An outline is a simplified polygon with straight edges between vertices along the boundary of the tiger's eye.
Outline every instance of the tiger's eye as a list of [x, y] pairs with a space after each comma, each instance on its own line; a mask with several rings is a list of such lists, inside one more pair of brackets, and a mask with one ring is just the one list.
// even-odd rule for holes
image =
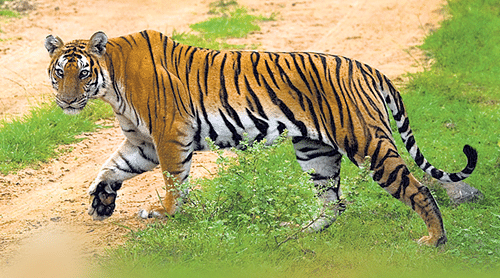
[[86, 78], [90, 75], [90, 71], [88, 70], [82, 70], [79, 75], [79, 78], [82, 79]]
[[60, 78], [63, 78], [64, 74], [63, 70], [61, 69], [56, 69], [55, 72], [56, 76]]

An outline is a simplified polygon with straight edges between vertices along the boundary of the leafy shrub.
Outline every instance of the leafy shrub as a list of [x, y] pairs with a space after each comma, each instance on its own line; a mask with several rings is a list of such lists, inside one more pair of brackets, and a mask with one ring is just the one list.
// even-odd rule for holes
[[293, 155], [293, 149], [290, 142], [281, 137], [278, 144], [270, 145], [260, 142], [252, 144], [244, 143], [246, 150], [234, 150], [238, 157], [224, 156], [218, 149], [219, 157], [217, 162], [219, 166], [218, 176], [212, 180], [203, 179], [180, 185], [183, 190], [193, 185], [197, 188], [190, 192], [182, 208], [182, 212], [164, 222], [155, 222], [150, 228], [133, 233], [132, 237], [123, 248], [114, 251], [114, 255], [125, 261], [147, 256], [147, 263], [158, 265], [156, 259], [160, 260], [160, 265], [180, 263], [193, 260], [207, 261], [215, 258], [219, 261], [234, 261], [236, 257], [240, 260], [245, 261], [246, 256], [278, 249], [290, 242], [309, 235], [301, 230], [311, 221], [320, 210], [322, 205], [315, 196], [316, 192], [308, 174], [302, 172]]

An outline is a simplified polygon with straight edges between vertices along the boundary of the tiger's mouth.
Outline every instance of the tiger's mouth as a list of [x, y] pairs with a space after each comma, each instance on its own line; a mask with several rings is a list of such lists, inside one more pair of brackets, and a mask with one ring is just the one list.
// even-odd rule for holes
[[88, 101], [87, 97], [83, 97], [79, 99], [75, 99], [69, 102], [59, 99], [61, 98], [56, 97], [56, 104], [62, 109], [65, 114], [71, 115], [75, 115], [81, 112], [86, 105]]

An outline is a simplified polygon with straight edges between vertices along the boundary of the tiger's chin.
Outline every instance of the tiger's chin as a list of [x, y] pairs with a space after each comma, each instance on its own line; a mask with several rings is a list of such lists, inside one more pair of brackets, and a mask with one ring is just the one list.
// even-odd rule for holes
[[84, 108], [75, 108], [69, 107], [67, 108], [62, 108], [64, 113], [68, 115], [76, 115], [80, 113], [83, 109]]

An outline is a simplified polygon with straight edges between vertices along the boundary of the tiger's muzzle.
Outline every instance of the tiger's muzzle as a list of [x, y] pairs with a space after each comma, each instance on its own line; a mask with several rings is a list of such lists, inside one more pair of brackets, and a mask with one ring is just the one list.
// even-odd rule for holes
[[58, 97], [57, 95], [55, 100], [57, 105], [63, 109], [64, 113], [69, 115], [73, 115], [77, 114], [84, 108], [88, 101], [88, 98], [84, 96], [73, 98], [67, 98], [59, 96]]

